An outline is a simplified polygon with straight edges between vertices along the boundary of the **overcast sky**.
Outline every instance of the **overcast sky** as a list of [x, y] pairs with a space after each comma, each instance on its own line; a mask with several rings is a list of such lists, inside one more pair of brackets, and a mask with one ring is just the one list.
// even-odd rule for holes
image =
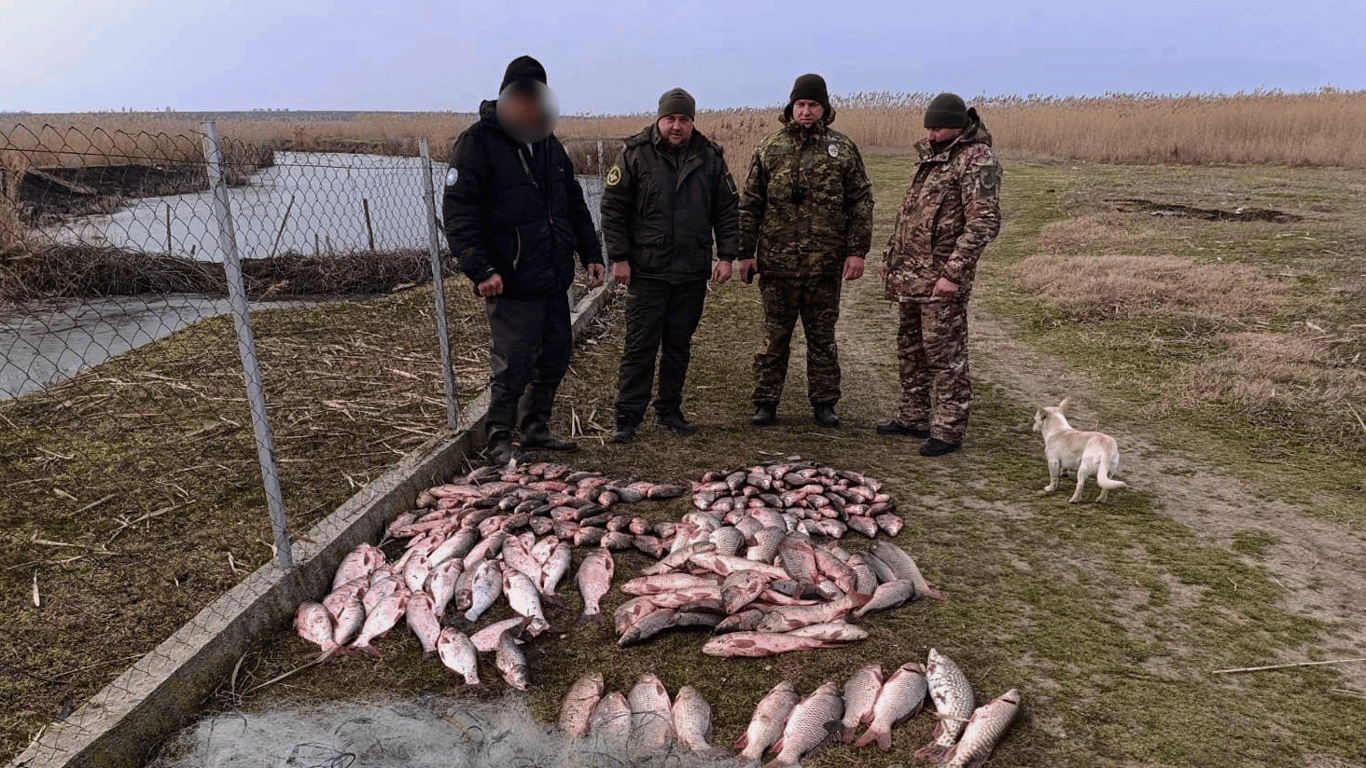
[[1082, 95], [1108, 92], [1227, 92], [1256, 89], [1366, 88], [1366, 0], [1106, 0], [885, 2], [881, 0], [794, 0], [782, 4], [719, 0], [694, 3], [611, 0], [590, 3], [493, 0], [446, 2], [326, 2], [322, 0], [0, 0], [0, 110], [63, 111], [118, 109], [238, 110], [256, 108], [471, 111], [495, 92], [508, 59], [527, 52], [543, 60], [564, 113], [623, 113], [652, 109], [659, 92], [679, 84], [694, 92], [701, 108], [770, 104], [784, 99], [795, 75], [811, 70], [825, 74], [833, 92], [954, 90], [961, 93]]

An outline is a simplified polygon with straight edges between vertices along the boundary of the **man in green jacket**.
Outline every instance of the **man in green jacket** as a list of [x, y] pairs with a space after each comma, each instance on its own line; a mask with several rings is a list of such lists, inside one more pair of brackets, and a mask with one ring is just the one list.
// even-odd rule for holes
[[764, 139], [755, 150], [740, 209], [741, 247], [740, 277], [747, 284], [757, 268], [764, 311], [765, 349], [755, 356], [754, 427], [773, 425], [787, 372], [792, 336], [798, 319], [802, 322], [807, 341], [808, 397], [818, 426], [839, 427], [835, 406], [841, 395], [841, 377], [835, 331], [840, 311], [841, 280], [858, 280], [863, 274], [865, 256], [871, 245], [873, 198], [871, 185], [858, 149], [850, 138], [830, 128], [835, 116], [823, 77], [808, 73], [797, 78], [781, 120], [783, 128]]
[[[659, 360], [658, 388], [653, 405], [659, 423], [682, 436], [695, 431], [682, 411], [683, 387], [690, 358], [691, 340], [702, 315], [709, 275], [718, 284], [727, 282], [739, 250], [737, 190], [720, 148], [694, 129], [695, 101], [685, 90], [675, 87], [660, 97], [656, 122], [629, 140], [608, 173], [602, 204], [603, 234], [614, 280], [628, 288], [625, 346], [620, 365], [614, 443], [631, 442], [649, 404], [657, 356]], [[718, 260], [713, 268], [713, 242]]]

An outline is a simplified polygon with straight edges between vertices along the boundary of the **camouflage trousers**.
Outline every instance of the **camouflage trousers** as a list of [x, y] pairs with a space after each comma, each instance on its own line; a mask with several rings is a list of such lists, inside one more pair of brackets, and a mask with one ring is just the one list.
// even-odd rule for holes
[[777, 404], [781, 400], [790, 357], [790, 347], [796, 323], [801, 320], [807, 343], [808, 397], [813, 405], [834, 404], [839, 401], [841, 375], [835, 331], [840, 312], [841, 279], [837, 276], [805, 278], [770, 278], [760, 275], [760, 288], [764, 313], [765, 349], [755, 356], [753, 367], [757, 382], [753, 397], [755, 404]]
[[903, 425], [919, 429], [928, 429], [933, 437], [949, 443], [960, 443], [966, 433], [972, 397], [968, 358], [968, 322], [966, 301], [901, 301], [900, 306], [900, 323], [897, 341], [901, 390], [897, 421]]

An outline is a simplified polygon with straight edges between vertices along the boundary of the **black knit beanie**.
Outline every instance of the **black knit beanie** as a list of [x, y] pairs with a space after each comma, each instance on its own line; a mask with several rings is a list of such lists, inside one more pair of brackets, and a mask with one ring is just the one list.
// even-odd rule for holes
[[830, 109], [830, 101], [826, 82], [822, 76], [813, 73], [809, 73], [800, 76], [795, 80], [788, 103], [789, 107], [799, 100], [806, 100], [815, 101], [821, 104], [828, 113]]
[[547, 76], [543, 65], [537, 60], [530, 56], [521, 56], [509, 62], [502, 83], [499, 88], [500, 92], [505, 89], [511, 84], [530, 85], [534, 83], [547, 84]]
[[673, 114], [683, 114], [695, 119], [696, 106], [694, 97], [682, 88], [673, 88], [661, 95], [658, 104], [657, 118], [661, 118]]
[[943, 128], [964, 128], [968, 126], [969, 120], [968, 108], [964, 100], [956, 94], [948, 93], [941, 93], [931, 101], [925, 113], [924, 120], [924, 127], [928, 129]]

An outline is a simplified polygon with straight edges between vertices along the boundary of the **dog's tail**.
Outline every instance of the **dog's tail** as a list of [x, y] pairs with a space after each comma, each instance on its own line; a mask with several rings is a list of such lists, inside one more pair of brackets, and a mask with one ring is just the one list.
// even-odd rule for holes
[[1109, 476], [1110, 468], [1110, 462], [1102, 461], [1097, 468], [1096, 481], [1098, 486], [1105, 490], [1110, 490], [1128, 487], [1126, 483], [1117, 479], [1113, 479]]

